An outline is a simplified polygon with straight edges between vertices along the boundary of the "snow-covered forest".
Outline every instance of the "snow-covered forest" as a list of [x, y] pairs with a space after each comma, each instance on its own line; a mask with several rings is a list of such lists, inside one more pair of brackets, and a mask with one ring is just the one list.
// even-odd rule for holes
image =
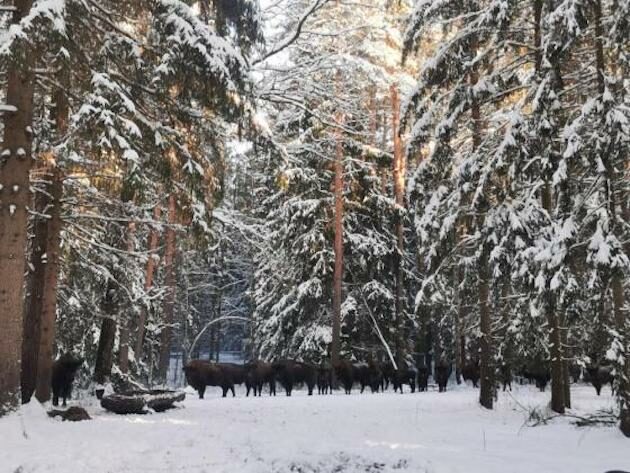
[[[630, 469], [630, 188], [630, 0], [0, 0], [0, 439], [0, 472], [218, 471], [242, 472], [582, 472]], [[262, 388], [263, 399], [248, 398]]]

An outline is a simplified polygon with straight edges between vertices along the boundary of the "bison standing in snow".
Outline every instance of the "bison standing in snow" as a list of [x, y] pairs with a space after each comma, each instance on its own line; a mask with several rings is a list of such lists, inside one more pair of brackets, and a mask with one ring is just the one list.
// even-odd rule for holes
[[613, 372], [613, 367], [609, 365], [601, 365], [596, 365], [587, 367], [587, 371], [589, 375], [590, 383], [595, 387], [598, 397], [601, 393], [601, 390], [604, 385], [610, 384], [612, 390], [614, 381]]
[[355, 381], [356, 372], [355, 368], [351, 362], [346, 360], [340, 360], [333, 365], [334, 372], [337, 378], [343, 387], [346, 394], [351, 394], [352, 387]]
[[272, 364], [276, 378], [282, 385], [285, 389], [287, 396], [291, 396], [293, 388], [296, 384], [302, 383], [306, 384], [308, 391], [308, 395], [312, 395], [315, 386], [317, 382], [318, 367], [310, 364], [291, 360], [279, 360]]
[[448, 380], [450, 377], [452, 370], [452, 365], [442, 361], [435, 366], [435, 379], [438, 385], [439, 392], [446, 392], [447, 388]]
[[249, 396], [250, 391], [253, 389], [254, 396], [261, 396], [264, 383], [269, 383], [269, 394], [276, 396], [276, 386], [275, 373], [271, 364], [258, 360], [246, 365], [247, 374], [245, 379], [246, 389], [246, 396]]
[[462, 369], [462, 376], [465, 381], [472, 381], [473, 387], [477, 388], [479, 384], [480, 374], [480, 366], [478, 360], [468, 360], [464, 365]]
[[427, 391], [428, 389], [429, 368], [424, 364], [418, 367], [418, 390], [421, 391]]
[[233, 398], [235, 395], [234, 385], [245, 382], [247, 371], [244, 366], [228, 363], [214, 363], [203, 360], [191, 360], [183, 369], [185, 373], [188, 384], [194, 388], [199, 394], [200, 399], [204, 398], [206, 386], [218, 386], [222, 388], [222, 396], [226, 397], [228, 391], [232, 390]]
[[318, 394], [332, 394], [333, 384], [333, 373], [331, 365], [326, 361], [322, 362], [318, 368], [317, 376], [317, 380]]
[[60, 396], [63, 401], [63, 406], [66, 406], [66, 400], [71, 397], [72, 386], [77, 371], [83, 363], [83, 359], [78, 358], [70, 354], [64, 354], [54, 362], [52, 369], [52, 377], [53, 405], [58, 406]]
[[405, 384], [408, 384], [410, 388], [412, 393], [414, 393], [416, 388], [416, 381], [417, 373], [415, 369], [409, 366], [403, 365], [394, 371], [392, 378], [393, 387], [395, 393], [399, 389], [401, 394], [405, 393], [404, 392], [403, 388]]

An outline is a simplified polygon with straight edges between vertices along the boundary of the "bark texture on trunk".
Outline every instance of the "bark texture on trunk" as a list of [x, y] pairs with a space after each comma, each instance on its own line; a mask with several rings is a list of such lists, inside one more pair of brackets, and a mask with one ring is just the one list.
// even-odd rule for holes
[[[49, 191], [51, 202], [51, 207], [48, 213], [49, 217], [48, 223], [46, 249], [46, 258], [40, 327], [37, 373], [36, 396], [40, 403], [47, 402], [51, 397], [52, 366], [54, 359], [53, 347], [54, 348], [57, 301], [58, 278], [60, 267], [60, 255], [62, 223], [62, 206], [64, 175], [58, 159], [51, 165]], [[57, 136], [61, 138], [66, 134], [68, 129], [69, 107], [68, 99], [64, 90], [60, 87], [55, 94], [55, 115]], [[60, 81], [63, 85], [67, 83], [67, 73], [63, 71]]]
[[176, 290], [175, 256], [176, 250], [176, 234], [174, 226], [177, 222], [177, 204], [175, 194], [169, 195], [168, 214], [168, 221], [169, 225], [166, 231], [165, 266], [165, 280], [166, 292], [163, 307], [163, 326], [160, 338], [160, 349], [159, 370], [158, 375], [161, 380], [166, 380], [170, 358], [170, 349]]
[[[144, 288], [146, 293], [152, 288], [155, 274], [159, 260], [159, 256], [157, 252], [159, 241], [159, 231], [153, 226], [150, 231], [148, 244], [149, 254], [146, 267], [146, 276]], [[143, 354], [143, 347], [148, 311], [147, 307], [143, 305], [141, 309], [137, 325], [137, 332], [135, 345], [134, 356], [137, 362], [141, 362]], [[159, 204], [154, 207], [153, 220], [158, 223], [161, 218], [161, 208]]]
[[96, 383], [100, 385], [105, 385], [110, 380], [113, 363], [113, 353], [116, 331], [116, 324], [115, 315], [118, 307], [116, 282], [109, 280], [107, 287], [105, 297], [103, 304], [104, 317], [101, 326], [101, 330], [98, 344], [94, 378]]
[[[334, 200], [335, 204], [334, 223], [334, 259], [333, 294], [332, 335], [331, 358], [332, 364], [335, 365], [339, 362], [340, 350], [341, 312], [343, 271], [344, 257], [343, 227], [344, 205], [344, 197], [343, 193], [344, 183], [344, 176], [342, 131], [339, 127], [336, 132], [336, 147], [334, 167]], [[337, 118], [339, 124], [343, 123], [343, 118], [340, 113]]]
[[[6, 103], [17, 110], [4, 113], [2, 117], [4, 124], [4, 137], [0, 152], [0, 245], [0, 266], [2, 273], [0, 280], [0, 415], [17, 407], [20, 403], [22, 341], [23, 337], [24, 291], [24, 276], [26, 257], [30, 174], [32, 163], [32, 122], [34, 83], [34, 53], [26, 51], [20, 62], [14, 61], [9, 63], [6, 78], [7, 82]], [[12, 22], [17, 23], [30, 12], [33, 0], [15, 0], [13, 4], [15, 8]]]
[[[129, 327], [131, 316], [133, 312], [132, 307], [131, 309], [126, 311], [127, 317], [120, 321], [119, 328], [119, 367], [122, 373], [127, 373], [129, 368]], [[127, 251], [131, 254], [134, 250], [134, 241], [136, 230], [136, 226], [134, 222], [130, 222], [128, 225], [127, 236]]]
[[[46, 245], [48, 224], [47, 219], [39, 216], [44, 215], [48, 211], [50, 199], [47, 192], [36, 192], [33, 200], [35, 211], [39, 215], [33, 218], [32, 233], [32, 242], [30, 246], [30, 269], [27, 276], [27, 285], [23, 326], [22, 358], [21, 377], [22, 403], [28, 403], [35, 391], [37, 380], [37, 360], [39, 348], [40, 324], [44, 286]], [[35, 173], [36, 179], [41, 180], [46, 180], [46, 166], [41, 166]]]
[[49, 211], [46, 251], [46, 258], [43, 295], [42, 302], [42, 310], [40, 320], [40, 328], [37, 370], [36, 397], [42, 403], [50, 400], [51, 394], [52, 367], [54, 359], [53, 349], [54, 345], [57, 301], [57, 286], [59, 270], [61, 231], [62, 226], [61, 215], [61, 209], [63, 193], [63, 175], [60, 168], [56, 167], [51, 170], [51, 182], [48, 190], [51, 197], [52, 205]]
[[[397, 254], [394, 260], [395, 264], [394, 272], [395, 282], [395, 314], [396, 348], [397, 363], [402, 363], [405, 355], [404, 338], [404, 279], [402, 259], [404, 254], [404, 228], [402, 216], [397, 219], [395, 230], [397, 241]], [[392, 127], [394, 150], [393, 170], [394, 188], [395, 199], [397, 206], [402, 210], [405, 206], [405, 191], [406, 163], [400, 131], [400, 100], [397, 86], [393, 83], [390, 88], [392, 107]]]
[[[480, 404], [487, 409], [492, 409], [495, 388], [492, 337], [492, 317], [489, 297], [491, 284], [489, 262], [489, 249], [486, 242], [482, 242], [481, 254], [478, 263], [479, 269], [478, 285], [477, 289], [479, 301], [480, 325]], [[473, 97], [471, 108], [473, 149], [477, 150], [481, 145], [481, 135], [482, 131], [480, 103]], [[487, 206], [484, 202], [481, 208], [477, 210], [479, 215], [478, 228], [483, 228]], [[477, 66], [471, 69], [469, 81], [472, 88], [477, 84], [479, 77]], [[472, 56], [476, 56], [478, 45], [474, 38], [471, 46]]]

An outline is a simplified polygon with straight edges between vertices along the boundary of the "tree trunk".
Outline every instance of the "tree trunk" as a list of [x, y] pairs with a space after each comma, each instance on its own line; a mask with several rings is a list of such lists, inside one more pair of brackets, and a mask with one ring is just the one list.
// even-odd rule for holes
[[61, 211], [63, 192], [63, 174], [59, 167], [54, 167], [51, 171], [51, 183], [48, 190], [52, 203], [49, 216], [47, 235], [44, 283], [42, 302], [42, 311], [40, 317], [40, 328], [37, 370], [36, 397], [40, 403], [49, 402], [51, 395], [52, 366], [54, 361], [53, 346], [54, 348], [57, 301], [57, 287], [59, 270], [61, 233], [62, 224], [61, 217]]
[[[625, 436], [630, 437], [630, 363], [628, 363], [629, 334], [627, 320], [624, 314], [625, 295], [623, 286], [624, 280], [623, 270], [619, 268], [612, 268], [611, 283], [615, 328], [619, 336], [619, 341], [624, 351], [616, 356], [625, 358], [625, 364], [615, 360], [615, 366], [618, 371], [618, 398], [620, 410], [620, 429]], [[623, 170], [619, 174], [619, 179], [608, 155], [604, 151], [601, 156], [606, 172], [606, 179], [604, 192], [607, 197], [608, 211], [611, 227], [611, 232], [620, 238], [617, 221], [617, 190], [624, 187], [616, 185], [618, 181], [623, 182]], [[593, 5], [595, 19], [595, 39], [598, 91], [602, 96], [605, 92], [605, 61], [602, 26], [602, 11], [601, 0], [594, 0]], [[623, 242], [623, 237], [618, 239]]]
[[406, 165], [402, 142], [400, 135], [400, 103], [397, 85], [392, 84], [390, 88], [392, 107], [392, 128], [394, 148], [393, 173], [395, 200], [400, 214], [397, 219], [395, 229], [397, 240], [397, 254], [394, 259], [395, 295], [395, 312], [396, 350], [397, 362], [402, 364], [405, 354], [404, 341], [404, 275], [403, 268], [404, 246], [404, 229], [402, 212], [405, 206], [405, 189]]
[[[120, 321], [119, 331], [119, 367], [122, 373], [127, 373], [129, 368], [129, 326], [133, 308], [127, 311], [127, 317]], [[131, 254], [134, 250], [134, 239], [136, 230], [136, 226], [134, 222], [130, 222], [128, 225], [127, 240], [127, 251]]]
[[460, 268], [456, 268], [457, 280], [456, 294], [457, 296], [457, 312], [455, 316], [455, 346], [456, 368], [456, 380], [457, 384], [461, 384], [462, 380], [462, 371], [465, 364], [466, 356], [466, 348], [465, 337], [462, 324], [465, 318], [464, 308], [463, 287], [464, 271]]
[[[157, 252], [159, 240], [159, 234], [154, 225], [150, 230], [148, 247], [149, 253], [149, 257], [147, 261], [145, 285], [144, 284], [145, 293], [149, 292], [153, 285], [154, 277], [159, 259]], [[135, 345], [134, 356], [137, 363], [141, 363], [143, 352], [143, 347], [148, 308], [143, 304], [139, 316], [137, 330], [137, 336]], [[154, 222], [159, 222], [161, 218], [161, 208], [158, 203], [154, 208], [153, 218]]]
[[481, 255], [479, 265], [479, 284], [478, 288], [479, 294], [480, 326], [481, 337], [480, 338], [480, 404], [487, 409], [493, 409], [494, 377], [492, 351], [491, 343], [492, 337], [491, 316], [489, 302], [489, 286], [490, 288], [489, 275], [488, 250], [484, 248]]
[[[4, 140], [0, 153], [0, 203], [0, 266], [3, 274], [0, 281], [0, 415], [16, 408], [20, 403], [21, 371], [21, 358], [23, 331], [24, 295], [23, 289], [27, 242], [28, 206], [30, 202], [29, 177], [32, 161], [32, 122], [34, 81], [34, 52], [25, 51], [20, 62], [9, 62], [6, 77], [7, 83], [6, 104], [15, 107], [15, 111], [4, 112]], [[32, 0], [15, 0], [12, 23], [18, 23], [20, 19], [28, 14], [32, 5]]]
[[[480, 404], [487, 409], [493, 409], [494, 386], [494, 371], [492, 339], [492, 317], [489, 298], [490, 286], [489, 249], [485, 241], [483, 241], [479, 261], [479, 270], [478, 289], [480, 321]], [[473, 96], [471, 107], [473, 149], [477, 150], [481, 145], [481, 137], [482, 129], [480, 104]], [[478, 209], [479, 218], [478, 229], [483, 230], [487, 204], [483, 203], [483, 208]], [[478, 71], [476, 66], [471, 69], [469, 81], [471, 88], [478, 83]], [[477, 41], [473, 39], [471, 47], [472, 57], [477, 54]]]
[[106, 293], [103, 305], [104, 316], [101, 326], [95, 366], [95, 371], [94, 378], [97, 384], [103, 386], [109, 381], [111, 374], [113, 363], [113, 353], [116, 331], [116, 324], [115, 315], [117, 308], [117, 289], [114, 281], [110, 279], [107, 286]]
[[[23, 331], [21, 379], [22, 403], [28, 403], [35, 391], [37, 380], [37, 360], [39, 348], [40, 328], [40, 318], [42, 310], [42, 302], [44, 287], [46, 245], [48, 224], [47, 219], [40, 216], [46, 214], [49, 204], [49, 197], [48, 192], [36, 192], [33, 200], [35, 209], [38, 215], [33, 217], [32, 238], [30, 257], [30, 268], [27, 278], [27, 288], [23, 327]], [[36, 173], [37, 179], [45, 180], [46, 176], [46, 166], [41, 166]]]
[[159, 376], [160, 380], [165, 381], [169, 367], [171, 338], [176, 288], [175, 265], [176, 242], [175, 239], [176, 235], [174, 226], [177, 222], [177, 215], [176, 198], [174, 194], [169, 195], [168, 216], [168, 226], [166, 232], [165, 265], [165, 280], [166, 292], [163, 307], [163, 327], [160, 336], [160, 343]]
[[[50, 174], [51, 182], [48, 189], [51, 200], [51, 207], [49, 215], [47, 234], [45, 271], [40, 328], [36, 390], [35, 394], [40, 403], [49, 402], [51, 395], [52, 367], [54, 359], [53, 350], [54, 346], [57, 302], [57, 290], [60, 265], [60, 253], [62, 222], [61, 218], [64, 176], [58, 159], [53, 165]], [[66, 134], [68, 129], [69, 105], [67, 97], [63, 88], [59, 88], [55, 95], [56, 133], [61, 138]], [[67, 84], [67, 74], [64, 69], [61, 75], [60, 83]]]
[[[334, 199], [335, 205], [334, 228], [334, 259], [333, 292], [332, 335], [331, 358], [332, 364], [335, 365], [339, 362], [340, 356], [341, 305], [342, 301], [342, 288], [344, 256], [343, 228], [344, 206], [344, 178], [343, 174], [344, 170], [343, 159], [344, 156], [342, 136], [342, 131], [339, 126], [336, 131], [336, 149], [334, 167]], [[343, 117], [339, 112], [337, 119], [340, 126], [343, 121]]]

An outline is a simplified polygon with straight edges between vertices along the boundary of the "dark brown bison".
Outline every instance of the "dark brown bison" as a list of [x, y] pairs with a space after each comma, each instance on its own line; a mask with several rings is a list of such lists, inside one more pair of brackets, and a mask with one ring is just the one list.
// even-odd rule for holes
[[601, 393], [601, 390], [604, 385], [610, 384], [612, 390], [614, 380], [613, 371], [613, 367], [609, 365], [594, 365], [586, 368], [589, 375], [590, 383], [595, 387], [598, 397]]
[[356, 371], [354, 365], [350, 361], [344, 360], [340, 360], [333, 365], [334, 372], [337, 379], [343, 387], [346, 395], [351, 393], [352, 388], [355, 381]]
[[313, 394], [314, 387], [316, 386], [318, 369], [317, 366], [292, 360], [279, 360], [272, 364], [277, 381], [279, 381], [285, 389], [287, 396], [291, 396], [293, 388], [296, 384], [304, 383], [307, 387], [309, 396]]
[[422, 365], [418, 367], [418, 390], [421, 391], [427, 391], [428, 389], [429, 368], [426, 365]]
[[194, 388], [199, 394], [200, 399], [204, 398], [206, 386], [218, 386], [222, 388], [222, 397], [226, 397], [228, 391], [232, 390], [233, 398], [235, 395], [234, 385], [244, 383], [248, 372], [244, 366], [230, 363], [214, 363], [203, 360], [191, 360], [183, 369], [185, 373], [188, 384]]
[[250, 363], [245, 366], [247, 372], [245, 381], [246, 389], [246, 396], [249, 396], [251, 390], [253, 389], [253, 396], [261, 396], [264, 384], [269, 383], [269, 395], [276, 395], [276, 388], [275, 373], [271, 364], [263, 361], [258, 360]]
[[370, 387], [372, 393], [376, 393], [378, 392], [382, 382], [382, 372], [379, 365], [373, 362], [367, 363], [357, 363], [352, 365], [353, 375], [354, 380], [360, 384], [360, 392], [363, 393], [366, 387]]
[[416, 381], [417, 373], [415, 369], [409, 366], [401, 365], [398, 369], [394, 370], [392, 377], [392, 383], [394, 388], [394, 392], [400, 391], [402, 395], [404, 392], [404, 385], [408, 384], [410, 388], [412, 393], [414, 393], [416, 388]]
[[578, 383], [580, 380], [582, 373], [582, 369], [578, 364], [572, 363], [570, 363], [568, 368], [570, 377], [571, 377], [573, 383]]
[[318, 394], [332, 394], [333, 386], [333, 373], [331, 365], [327, 362], [322, 362], [318, 368], [317, 376], [317, 380]]
[[465, 381], [471, 381], [474, 388], [478, 387], [479, 383], [480, 375], [480, 368], [478, 360], [468, 360], [462, 368], [462, 376]]
[[72, 387], [76, 373], [83, 363], [84, 360], [76, 357], [70, 354], [64, 354], [53, 363], [51, 381], [53, 396], [53, 405], [58, 406], [60, 397], [62, 398], [63, 406], [66, 406], [66, 401], [71, 397]]
[[451, 375], [452, 369], [451, 364], [444, 362], [439, 362], [435, 367], [435, 379], [438, 385], [439, 392], [446, 392], [447, 388], [448, 381]]
[[385, 363], [381, 366], [382, 378], [382, 383], [381, 387], [383, 391], [388, 389], [390, 383], [394, 383], [393, 382], [395, 370], [391, 363]]
[[498, 376], [498, 380], [502, 385], [502, 390], [505, 391], [509, 387], [510, 392], [512, 389], [512, 373], [510, 365], [504, 362], [500, 364], [497, 372]]

